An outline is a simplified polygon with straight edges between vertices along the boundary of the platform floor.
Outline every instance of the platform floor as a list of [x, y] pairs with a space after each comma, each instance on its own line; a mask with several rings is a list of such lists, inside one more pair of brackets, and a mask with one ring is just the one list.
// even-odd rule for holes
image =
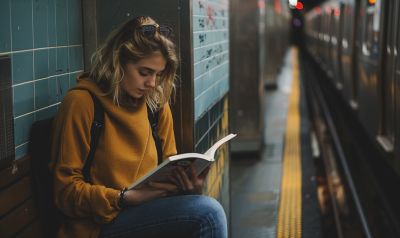
[[296, 48], [291, 48], [287, 53], [280, 73], [277, 79], [277, 89], [265, 91], [264, 99], [265, 115], [264, 147], [260, 154], [233, 154], [230, 173], [231, 179], [231, 238], [298, 237], [308, 237], [316, 238], [321, 237], [321, 227], [316, 192], [315, 177], [310, 137], [309, 122], [301, 81], [298, 60], [298, 52]]

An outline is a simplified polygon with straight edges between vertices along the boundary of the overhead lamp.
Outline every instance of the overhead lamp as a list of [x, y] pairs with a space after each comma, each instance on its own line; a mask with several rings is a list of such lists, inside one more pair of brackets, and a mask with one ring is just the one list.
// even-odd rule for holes
[[289, 0], [289, 5], [291, 8], [295, 8], [297, 4], [298, 0]]
[[296, 9], [301, 10], [305, 7], [304, 6], [302, 2], [297, 2], [296, 7]]

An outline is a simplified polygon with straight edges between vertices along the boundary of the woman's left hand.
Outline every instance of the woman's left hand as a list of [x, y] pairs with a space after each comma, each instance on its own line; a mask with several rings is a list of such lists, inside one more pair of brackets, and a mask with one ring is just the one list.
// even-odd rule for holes
[[195, 169], [192, 164], [188, 169], [188, 172], [185, 172], [184, 168], [180, 167], [180, 166], [175, 169], [175, 174], [174, 174], [172, 179], [182, 192], [186, 194], [201, 194], [204, 185], [205, 179], [210, 169], [210, 167], [206, 168], [202, 173], [197, 176], [195, 175], [197, 174]]

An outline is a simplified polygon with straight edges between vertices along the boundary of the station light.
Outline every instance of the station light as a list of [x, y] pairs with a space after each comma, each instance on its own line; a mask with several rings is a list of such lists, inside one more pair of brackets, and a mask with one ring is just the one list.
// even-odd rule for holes
[[369, 5], [374, 5], [376, 2], [376, 0], [368, 0]]
[[291, 8], [295, 8], [297, 6], [298, 0], [289, 0], [289, 5]]
[[258, 3], [258, 8], [261, 9], [265, 9], [265, 4], [264, 0], [259, 0]]
[[281, 13], [282, 12], [282, 8], [281, 1], [279, 0], [275, 0], [274, 4], [274, 8], [277, 13]]
[[339, 17], [340, 15], [340, 9], [339, 8], [335, 8], [334, 11], [334, 15], [335, 17]]
[[304, 7], [303, 3], [299, 2], [297, 2], [296, 7], [296, 9], [301, 10], [304, 8]]

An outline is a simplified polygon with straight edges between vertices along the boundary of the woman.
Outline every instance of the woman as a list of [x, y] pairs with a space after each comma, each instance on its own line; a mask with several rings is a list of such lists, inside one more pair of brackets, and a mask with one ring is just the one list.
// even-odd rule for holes
[[[50, 166], [54, 172], [55, 203], [66, 217], [58, 233], [58, 237], [227, 237], [227, 231], [225, 214], [220, 204], [213, 199], [200, 195], [206, 173], [195, 176], [194, 171], [189, 175], [178, 169], [170, 183], [152, 183], [148, 187], [137, 190], [128, 190], [124, 188], [157, 166], [157, 152], [147, 114], [147, 106], [153, 111], [159, 111], [158, 133], [162, 143], [162, 158], [176, 154], [172, 115], [168, 102], [173, 92], [175, 75], [178, 63], [174, 44], [165, 35], [169, 28], [161, 27], [150, 17], [139, 17], [129, 21], [111, 34], [103, 46], [96, 52], [92, 69], [90, 73], [79, 75], [77, 86], [68, 92], [60, 106], [54, 125], [52, 159]], [[82, 169], [90, 148], [90, 127], [94, 116], [93, 101], [90, 94], [95, 95], [104, 109], [104, 123], [91, 167], [90, 179], [91, 183], [85, 182]]]

